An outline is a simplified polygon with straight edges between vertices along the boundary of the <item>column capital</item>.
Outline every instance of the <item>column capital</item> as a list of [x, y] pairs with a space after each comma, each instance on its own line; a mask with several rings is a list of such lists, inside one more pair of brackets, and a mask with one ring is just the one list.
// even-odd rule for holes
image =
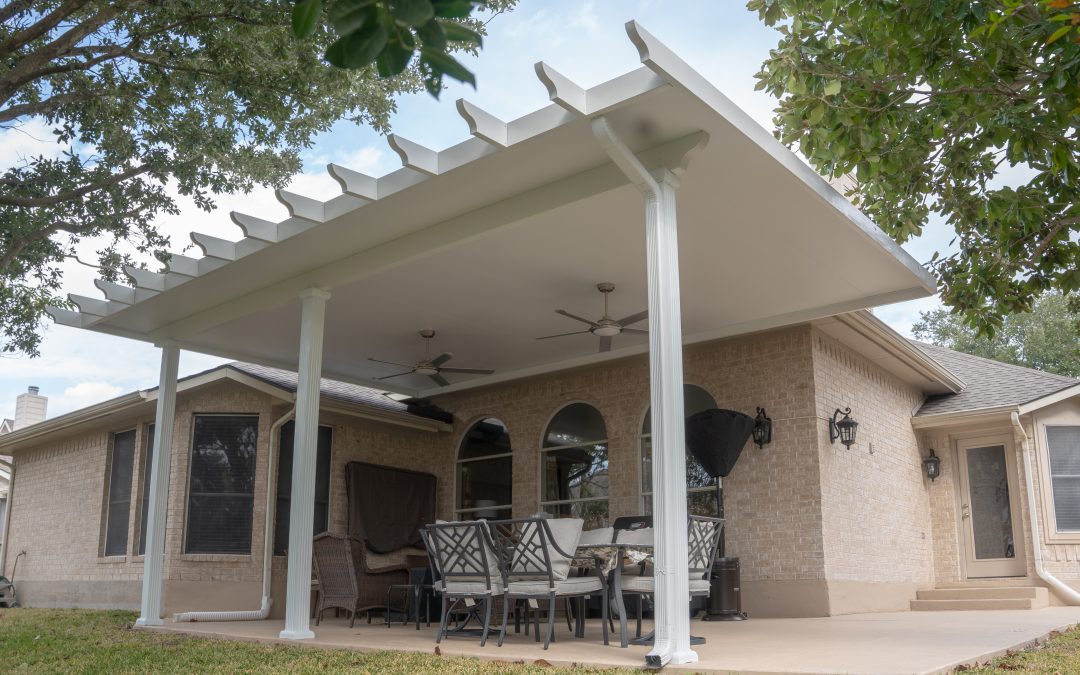
[[316, 287], [310, 287], [301, 291], [298, 295], [299, 298], [303, 300], [308, 299], [318, 299], [324, 301], [330, 299], [330, 292], [324, 289]]
[[675, 189], [681, 186], [681, 179], [671, 170], [665, 167], [661, 167], [650, 172], [650, 174], [657, 183], [665, 184]]

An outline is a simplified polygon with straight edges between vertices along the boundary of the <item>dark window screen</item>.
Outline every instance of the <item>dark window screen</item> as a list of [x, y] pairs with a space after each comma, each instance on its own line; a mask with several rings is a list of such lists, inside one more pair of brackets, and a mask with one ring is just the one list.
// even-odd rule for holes
[[127, 547], [135, 448], [136, 430], [113, 434], [108, 490], [108, 494], [104, 556], [121, 556], [126, 554]]
[[194, 422], [185, 553], [250, 554], [258, 421], [258, 415], [197, 415]]
[[[274, 555], [286, 555], [288, 547], [290, 518], [292, 477], [295, 424], [291, 421], [283, 425], [280, 434], [279, 455], [277, 479]], [[332, 427], [320, 426], [318, 430], [313, 534], [317, 535], [327, 531], [330, 481], [330, 462], [332, 438]]]
[[145, 447], [143, 455], [143, 470], [142, 481], [140, 527], [139, 555], [145, 555], [145, 549], [150, 490], [150, 483], [154, 445], [154, 439], [155, 425], [149, 425], [147, 429]]

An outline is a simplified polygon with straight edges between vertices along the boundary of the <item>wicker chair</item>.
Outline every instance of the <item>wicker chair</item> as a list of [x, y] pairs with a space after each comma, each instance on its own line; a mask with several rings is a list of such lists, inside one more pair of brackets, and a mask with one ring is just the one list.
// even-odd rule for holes
[[350, 628], [354, 625], [356, 614], [361, 611], [379, 609], [404, 611], [404, 606], [395, 607], [389, 606], [388, 590], [391, 585], [407, 583], [409, 578], [407, 569], [380, 570], [376, 573], [369, 570], [365, 563], [366, 545], [358, 538], [324, 532], [313, 539], [313, 562], [319, 590], [315, 611], [316, 626], [320, 623], [324, 611], [330, 608], [346, 610], [350, 615]]

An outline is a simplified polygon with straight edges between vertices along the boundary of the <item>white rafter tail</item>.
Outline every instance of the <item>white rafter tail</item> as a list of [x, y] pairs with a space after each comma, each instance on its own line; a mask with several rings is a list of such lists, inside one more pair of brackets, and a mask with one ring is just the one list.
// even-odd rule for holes
[[243, 232], [246, 237], [257, 239], [271, 243], [275, 243], [279, 240], [278, 229], [278, 223], [274, 222], [236, 211], [230, 212], [230, 218]]
[[68, 294], [68, 300], [77, 306], [81, 314], [94, 317], [102, 318], [114, 313], [128, 306], [120, 303], [115, 303], [105, 300], [74, 294]]
[[590, 111], [587, 102], [587, 91], [542, 61], [536, 63], [534, 67], [537, 76], [547, 89], [550, 99], [555, 103], [569, 111], [582, 116], [588, 115]]
[[80, 312], [53, 306], [46, 306], [45, 311], [53, 320], [57, 324], [71, 327], [82, 328], [87, 326], [91, 317]]
[[93, 283], [105, 296], [107, 300], [124, 304], [129, 305], [133, 304], [138, 301], [136, 294], [136, 289], [112, 282], [101, 279], [95, 279]]
[[125, 265], [123, 269], [125, 274], [132, 280], [137, 288], [142, 288], [158, 292], [163, 291], [167, 288], [166, 275], [130, 265]]
[[427, 147], [403, 138], [395, 134], [390, 134], [387, 138], [388, 144], [400, 157], [404, 166], [431, 176], [439, 175], [439, 153]]
[[200, 275], [199, 266], [199, 259], [186, 256], [179, 254], [171, 254], [169, 260], [165, 263], [166, 273], [168, 275], [182, 276], [192, 278]]
[[459, 114], [466, 122], [472, 135], [496, 146], [505, 147], [510, 144], [507, 124], [498, 118], [464, 99], [457, 99], [456, 106]]
[[679, 78], [670, 72], [669, 65], [687, 69], [685, 62], [660, 41], [633, 20], [629, 20], [625, 25], [625, 29], [629, 38], [638, 51], [641, 62], [669, 82], [674, 83], [679, 82]]
[[323, 202], [319, 200], [308, 197], [282, 189], [278, 189], [274, 192], [278, 200], [287, 207], [290, 215], [297, 218], [301, 218], [317, 223], [324, 223], [326, 219]]
[[197, 232], [191, 232], [189, 236], [194, 244], [200, 248], [203, 252], [204, 256], [226, 261], [233, 261], [237, 259], [236, 250], [236, 242], [225, 240], [205, 234]]
[[378, 190], [378, 179], [331, 162], [327, 167], [328, 172], [340, 185], [343, 193], [375, 202], [379, 197]]

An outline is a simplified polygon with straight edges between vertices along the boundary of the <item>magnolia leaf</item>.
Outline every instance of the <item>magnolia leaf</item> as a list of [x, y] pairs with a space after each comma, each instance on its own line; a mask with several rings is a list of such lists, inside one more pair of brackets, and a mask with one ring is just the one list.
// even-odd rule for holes
[[422, 58], [435, 73], [441, 75], [447, 75], [462, 82], [468, 83], [475, 88], [475, 76], [457, 60], [447, 54], [425, 47], [421, 49]]
[[375, 61], [386, 45], [388, 37], [385, 27], [378, 23], [371, 23], [361, 30], [341, 37], [328, 48], [325, 54], [326, 60], [336, 67], [352, 69], [357, 69], [368, 65]]
[[397, 20], [409, 26], [421, 26], [435, 17], [435, 8], [430, 0], [388, 0], [391, 15]]
[[315, 31], [318, 25], [318, 21], [322, 12], [322, 4], [321, 0], [297, 0], [293, 8], [292, 13], [291, 22], [293, 33], [296, 37], [302, 39], [311, 36]]
[[449, 22], [439, 22], [447, 40], [451, 42], [471, 43], [482, 47], [482, 36], [476, 32], [457, 23]]

